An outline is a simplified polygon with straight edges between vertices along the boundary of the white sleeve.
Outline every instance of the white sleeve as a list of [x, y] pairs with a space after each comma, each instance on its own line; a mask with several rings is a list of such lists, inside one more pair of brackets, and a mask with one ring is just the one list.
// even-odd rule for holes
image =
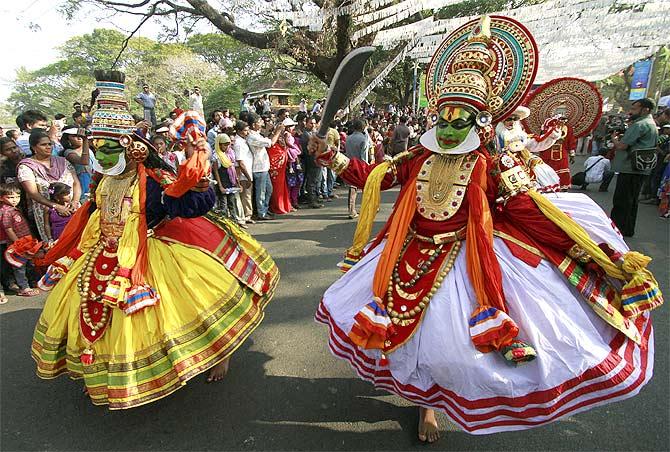
[[273, 144], [270, 138], [266, 138], [259, 134], [250, 135], [247, 138], [247, 142], [250, 146], [257, 147], [263, 147], [268, 148]]
[[554, 137], [554, 133], [539, 143], [535, 138], [531, 138], [526, 144], [526, 146], [530, 152], [534, 153], [538, 153], [548, 149], [555, 144], [557, 138]]

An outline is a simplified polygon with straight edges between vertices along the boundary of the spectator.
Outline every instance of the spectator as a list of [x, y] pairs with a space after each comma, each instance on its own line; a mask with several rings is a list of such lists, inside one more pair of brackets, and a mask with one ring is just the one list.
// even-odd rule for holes
[[[44, 228], [50, 243], [56, 241], [60, 236], [65, 227], [71, 218], [71, 213], [64, 215], [60, 214], [55, 208], [50, 208], [48, 214], [45, 218]], [[72, 190], [70, 186], [59, 182], [51, 183], [48, 191], [51, 202], [66, 207], [71, 207], [72, 199]]]
[[[355, 158], [368, 163], [368, 137], [364, 134], [365, 124], [359, 117], [352, 122], [352, 132], [347, 138], [345, 146], [345, 154], [351, 159]], [[348, 208], [349, 218], [352, 219], [358, 217], [356, 206], [357, 189], [353, 186], [349, 186], [348, 203]]]
[[87, 123], [86, 119], [83, 112], [80, 110], [81, 111], [76, 111], [72, 114], [72, 118], [75, 126], [78, 127], [86, 127]]
[[393, 157], [398, 154], [407, 150], [410, 137], [413, 135], [412, 131], [407, 125], [408, 118], [404, 115], [400, 117], [399, 122], [395, 127], [391, 140], [391, 146], [390, 153]]
[[[326, 200], [330, 202], [334, 199], [338, 198], [336, 194], [334, 194], [334, 188], [336, 176], [333, 170], [327, 167], [323, 167], [321, 176], [322, 182], [322, 192]], [[329, 146], [337, 150], [340, 148], [340, 135], [336, 128], [337, 126], [337, 121], [333, 121], [329, 124], [329, 128], [326, 135], [326, 141]]]
[[304, 126], [300, 139], [302, 155], [304, 164], [305, 178], [305, 193], [308, 206], [315, 209], [325, 206], [318, 201], [318, 192], [321, 181], [321, 167], [317, 165], [313, 156], [308, 152], [307, 148], [311, 135], [315, 132], [316, 120], [312, 117], [305, 119]]
[[241, 213], [243, 223], [255, 223], [252, 218], [253, 213], [252, 196], [253, 172], [252, 174], [253, 162], [253, 155], [246, 140], [249, 134], [250, 130], [249, 126], [246, 122], [238, 120], [235, 125], [236, 136], [233, 145], [238, 173], [241, 189], [240, 197], [243, 210]]
[[263, 119], [260, 116], [252, 114], [248, 122], [250, 127], [250, 131], [247, 137], [247, 143], [253, 155], [253, 163], [252, 168], [256, 207], [258, 220], [265, 221], [270, 219], [269, 206], [273, 188], [269, 175], [270, 166], [270, 162], [267, 149], [276, 143], [280, 135], [284, 131], [284, 126], [280, 124], [276, 127], [271, 138], [266, 138], [261, 135], [260, 131], [264, 125]]
[[[38, 130], [31, 133], [29, 141], [32, 156], [24, 159], [18, 164], [17, 171], [18, 180], [30, 200], [29, 207], [32, 212], [39, 236], [42, 241], [48, 240], [44, 226], [44, 218], [48, 209], [54, 208], [63, 216], [73, 213], [74, 209], [78, 208], [81, 190], [79, 182], [74, 168], [65, 158], [51, 155], [52, 142], [50, 138], [45, 132]], [[50, 200], [48, 190], [52, 182], [61, 182], [73, 188], [73, 199], [72, 206], [68, 207], [59, 205]]]
[[45, 131], [48, 129], [48, 135], [53, 143], [51, 151], [53, 155], [60, 155], [62, 152], [62, 147], [57, 141], [57, 130], [55, 126], [50, 127], [48, 126], [47, 117], [42, 113], [36, 110], [25, 110], [17, 119], [17, 124], [22, 131], [22, 133], [16, 141], [18, 146], [26, 157], [32, 155], [32, 153], [29, 142], [30, 132], [34, 129], [41, 129]]
[[143, 91], [137, 94], [134, 100], [143, 107], [143, 114], [144, 120], [151, 124], [154, 129], [156, 126], [157, 122], [155, 110], [156, 102], [156, 97], [151, 91], [149, 85], [145, 83], [143, 86]]
[[262, 113], [268, 116], [271, 112], [271, 103], [267, 94], [264, 94], [262, 97], [263, 109]]
[[299, 106], [299, 112], [307, 113], [307, 109], [306, 100], [305, 98], [301, 98]]
[[290, 118], [285, 118], [281, 123], [285, 126], [284, 139], [288, 158], [286, 180], [288, 188], [290, 201], [293, 209], [295, 210], [299, 209], [299, 200], [300, 190], [304, 181], [304, 171], [300, 161], [301, 149], [297, 142], [294, 134], [297, 123]]
[[11, 139], [15, 142], [17, 141], [21, 134], [21, 132], [17, 129], [10, 129], [12, 130], [8, 130], [5, 134], [7, 138]]
[[249, 95], [246, 91], [241, 95], [243, 96], [240, 102], [240, 112], [249, 112], [251, 107], [249, 103]]
[[[18, 207], [21, 196], [21, 191], [18, 185], [13, 184], [9, 185], [4, 184], [0, 186], [0, 201], [2, 204], [0, 207], [0, 222], [2, 226], [4, 239], [7, 244], [11, 244], [21, 238], [31, 235], [30, 229], [27, 222]], [[35, 296], [39, 294], [38, 290], [30, 288], [26, 274], [28, 264], [18, 267], [12, 266], [15, 279], [19, 289], [17, 295], [27, 297]]]
[[189, 97], [189, 109], [196, 111], [200, 114], [203, 119], [205, 118], [203, 103], [200, 87], [196, 85], [193, 89], [193, 93]]
[[85, 136], [77, 135], [83, 131], [79, 128], [69, 127], [64, 130], [61, 139], [61, 143], [64, 149], [63, 156], [73, 165], [81, 187], [80, 202], [87, 200], [91, 181], [91, 172], [90, 167], [88, 141]]
[[313, 115], [319, 115], [321, 114], [322, 104], [321, 106], [321, 101], [317, 99], [314, 103], [312, 108], [311, 113]]
[[243, 228], [247, 228], [243, 217], [240, 212], [239, 205], [239, 194], [240, 188], [238, 176], [235, 170], [235, 153], [231, 145], [231, 139], [229, 135], [222, 133], [217, 136], [213, 152], [216, 156], [212, 169], [217, 185], [219, 193], [219, 208], [224, 216], [230, 218]]
[[[165, 136], [160, 134], [155, 134], [157, 135], [152, 136], [151, 141], [157, 152], [163, 161], [169, 165], [176, 173], [179, 166], [185, 158], [185, 156], [176, 153], [172, 151], [168, 150], [168, 140]], [[182, 160], [179, 159], [183, 156]]]
[[612, 170], [619, 173], [613, 197], [613, 207], [610, 216], [623, 235], [631, 238], [634, 234], [638, 205], [638, 198], [645, 176], [649, 175], [650, 171], [637, 168], [631, 154], [635, 151], [646, 150], [655, 150], [657, 142], [657, 129], [651, 114], [655, 106], [654, 101], [648, 98], [644, 98], [633, 102], [630, 111], [630, 118], [632, 122], [620, 140], [614, 135], [613, 140], [615, 154], [612, 164]]
[[16, 144], [15, 141], [7, 137], [0, 137], [0, 153], [2, 156], [2, 162], [0, 168], [0, 183], [5, 184], [18, 183], [17, 172], [17, 166], [24, 156]]
[[599, 192], [607, 192], [609, 184], [615, 173], [611, 171], [611, 162], [606, 157], [608, 150], [603, 148], [598, 156], [592, 156], [586, 159], [584, 163], [585, 173], [585, 181], [580, 189], [585, 190], [589, 184], [600, 183]]

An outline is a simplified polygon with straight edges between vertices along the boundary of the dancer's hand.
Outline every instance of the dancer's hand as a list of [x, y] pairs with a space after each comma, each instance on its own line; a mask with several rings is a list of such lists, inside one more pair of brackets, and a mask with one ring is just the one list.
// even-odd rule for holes
[[328, 146], [326, 140], [318, 137], [316, 134], [312, 134], [309, 139], [308, 146], [308, 152], [316, 158], [322, 154], [328, 151]]
[[201, 137], [194, 141], [188, 140], [185, 147], [185, 153], [187, 160], [196, 152], [205, 152], [209, 160], [211, 153], [208, 143], [205, 138]]

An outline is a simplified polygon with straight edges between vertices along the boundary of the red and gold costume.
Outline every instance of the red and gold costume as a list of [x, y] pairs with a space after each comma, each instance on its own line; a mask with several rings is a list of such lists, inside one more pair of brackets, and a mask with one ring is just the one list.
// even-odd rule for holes
[[560, 181], [559, 190], [566, 191], [571, 187], [570, 158], [574, 157], [577, 141], [574, 136], [571, 125], [563, 125], [561, 128], [561, 137], [549, 148], [539, 153], [540, 158], [558, 174]]
[[523, 121], [526, 128], [534, 135], [544, 137], [548, 135], [553, 127], [561, 126], [561, 138], [550, 148], [539, 153], [543, 161], [553, 168], [560, 177], [560, 190], [567, 191], [571, 185], [571, 178], [569, 164], [570, 157], [575, 155], [577, 139], [584, 137], [594, 130], [598, 123], [602, 114], [602, 97], [594, 84], [585, 80], [571, 77], [564, 77], [551, 80], [542, 85], [531, 93], [525, 103], [530, 110], [530, 115]]
[[[477, 434], [531, 428], [590, 407], [634, 395], [652, 374], [653, 346], [648, 312], [663, 301], [653, 276], [644, 268], [650, 259], [628, 250], [606, 216], [590, 199], [569, 194], [554, 195], [556, 204], [537, 192], [520, 158], [513, 152], [495, 152], [489, 145], [493, 137], [491, 124], [513, 112], [531, 85], [538, 58], [534, 42], [523, 25], [509, 18], [495, 16], [467, 23], [447, 37], [428, 67], [427, 93], [437, 112], [466, 107], [477, 112], [476, 125], [456, 147], [440, 147], [436, 128], [421, 136], [421, 145], [378, 165], [348, 158], [332, 149], [320, 155], [318, 162], [330, 166], [347, 183], [364, 189], [363, 205], [354, 240], [340, 267], [347, 273], [325, 292], [315, 318], [329, 327], [329, 347], [336, 356], [347, 360], [362, 378], [425, 407], [440, 409], [465, 431]], [[402, 186], [389, 219], [373, 241], [368, 243], [374, 217], [379, 208], [379, 191], [398, 185]], [[457, 119], [439, 127], [465, 129], [457, 120], [466, 120], [467, 115], [452, 115]], [[600, 246], [591, 239], [592, 235], [602, 239]]]

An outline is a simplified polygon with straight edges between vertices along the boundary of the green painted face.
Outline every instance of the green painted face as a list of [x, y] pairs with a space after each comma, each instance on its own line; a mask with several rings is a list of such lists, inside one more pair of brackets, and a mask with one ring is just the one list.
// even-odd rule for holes
[[96, 139], [92, 142], [95, 153], [95, 157], [103, 169], [107, 170], [115, 166], [118, 162], [120, 155], [125, 152], [125, 148], [120, 145], [118, 141], [106, 138], [104, 139]]
[[445, 106], [440, 112], [436, 132], [437, 142], [441, 149], [450, 149], [454, 148], [463, 142], [475, 123], [475, 114], [469, 110], [461, 107], [449, 106]]

